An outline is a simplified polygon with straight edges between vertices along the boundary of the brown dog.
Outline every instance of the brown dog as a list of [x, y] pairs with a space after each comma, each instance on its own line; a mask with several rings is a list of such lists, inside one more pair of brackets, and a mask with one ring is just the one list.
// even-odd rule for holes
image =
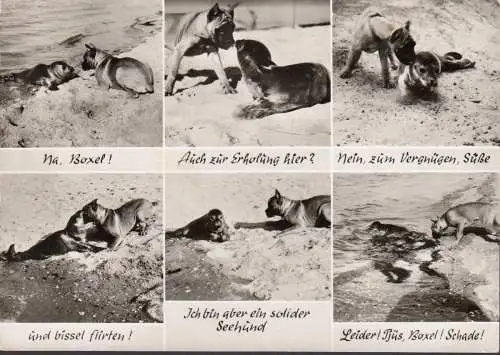
[[134, 199], [124, 204], [120, 207], [116, 209], [105, 208], [97, 202], [97, 198], [82, 208], [86, 218], [94, 222], [99, 229], [103, 231], [108, 240], [108, 247], [112, 249], [117, 249], [122, 242], [124, 237], [132, 231], [137, 231], [141, 236], [147, 234], [148, 225], [146, 220], [152, 215], [152, 207], [156, 204], [144, 199]]
[[279, 216], [292, 225], [277, 235], [281, 235], [290, 231], [306, 227], [331, 227], [331, 195], [322, 195], [316, 196], [303, 200], [293, 200], [283, 196], [276, 188], [275, 195], [268, 200], [268, 206], [265, 212], [267, 217]]
[[224, 94], [228, 94], [237, 92], [231, 86], [226, 76], [218, 50], [219, 48], [228, 50], [234, 43], [233, 33], [235, 28], [234, 19], [234, 9], [239, 3], [232, 4], [226, 8], [220, 8], [216, 2], [209, 10], [199, 12], [184, 14], [165, 14], [165, 47], [173, 52], [169, 59], [168, 72], [167, 80], [165, 86], [165, 95], [172, 95], [181, 60], [185, 56], [195, 56], [207, 53], [211, 58], [214, 64], [215, 71], [221, 82]]
[[393, 69], [397, 68], [394, 58], [394, 53], [401, 63], [408, 65], [412, 63], [415, 59], [416, 54], [414, 50], [415, 42], [409, 31], [410, 21], [407, 21], [404, 26], [398, 27], [387, 20], [387, 18], [377, 8], [369, 7], [360, 16], [346, 64], [340, 75], [341, 78], [347, 78], [351, 76], [352, 72], [360, 58], [362, 52], [372, 53], [378, 50], [382, 71], [383, 83], [385, 88], [390, 88], [395, 86], [390, 79], [388, 59]]

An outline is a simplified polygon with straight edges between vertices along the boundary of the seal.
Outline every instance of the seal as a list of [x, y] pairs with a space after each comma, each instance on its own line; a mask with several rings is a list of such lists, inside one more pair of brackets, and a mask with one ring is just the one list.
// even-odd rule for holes
[[21, 83], [42, 86], [46, 87], [50, 90], [58, 90], [58, 85], [65, 83], [78, 76], [75, 72], [74, 68], [63, 61], [55, 61], [49, 65], [43, 64], [39, 64], [32, 68], [18, 73], [13, 73], [6, 75], [0, 77], [0, 81], [5, 82], [11, 81]]
[[392, 23], [384, 16], [382, 12], [373, 7], [368, 7], [360, 16], [356, 28], [346, 64], [340, 74], [340, 78], [347, 78], [351, 76], [352, 72], [360, 58], [362, 52], [371, 53], [378, 51], [382, 70], [383, 84], [385, 88], [391, 88], [396, 86], [390, 80], [388, 59], [391, 63], [392, 69], [398, 69], [394, 59], [394, 54], [401, 63], [408, 65], [414, 61], [416, 55], [414, 49], [416, 43], [410, 33], [410, 21], [406, 21], [404, 26], [399, 27]]
[[230, 240], [231, 229], [225, 219], [222, 211], [218, 209], [212, 209], [202, 216], [194, 220], [185, 226], [174, 231], [166, 232], [166, 237], [171, 237], [178, 238], [185, 237], [197, 240], [208, 240], [216, 242], [224, 242]]
[[244, 79], [255, 102], [249, 105], [240, 107], [236, 113], [237, 117], [248, 119], [261, 118], [272, 114], [285, 112], [329, 102], [331, 89], [329, 72], [324, 66], [318, 63], [300, 63], [284, 66], [278, 66], [273, 62], [270, 51], [263, 43], [253, 40], [236, 40], [237, 55]]

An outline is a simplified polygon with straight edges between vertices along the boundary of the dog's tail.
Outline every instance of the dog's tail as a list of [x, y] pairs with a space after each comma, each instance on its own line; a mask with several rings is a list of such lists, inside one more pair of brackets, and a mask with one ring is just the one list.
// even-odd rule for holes
[[239, 107], [235, 114], [236, 117], [244, 119], [259, 119], [273, 114], [289, 112], [300, 108], [305, 106], [295, 103], [273, 103], [267, 100], [262, 100], [257, 103]]
[[441, 72], [452, 72], [458, 70], [473, 68], [475, 67], [475, 61], [471, 61], [470, 59], [464, 58], [461, 53], [455, 52], [448, 52], [441, 56], [440, 55], [440, 59], [442, 64]]

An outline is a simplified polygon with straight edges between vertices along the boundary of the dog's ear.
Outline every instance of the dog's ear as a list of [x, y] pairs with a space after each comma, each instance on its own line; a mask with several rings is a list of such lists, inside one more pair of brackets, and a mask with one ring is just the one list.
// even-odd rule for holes
[[277, 190], [279, 189], [275, 189], [275, 196], [277, 199], [281, 199], [282, 197], [281, 193]]
[[96, 50], [96, 47], [91, 43], [85, 43], [85, 47], [90, 50]]
[[409, 20], [408, 19], [405, 23], [404, 28], [409, 31], [410, 29], [411, 21]]
[[90, 205], [93, 206], [97, 206], [98, 202], [97, 201], [99, 200], [95, 199], [91, 201]]
[[240, 4], [240, 1], [237, 1], [233, 3], [229, 5], [228, 4], [228, 9], [232, 14], [234, 13], [234, 9]]
[[208, 12], [207, 19], [208, 17], [208, 22], [212, 22], [211, 21], [218, 16], [221, 11], [218, 5], [218, 3], [215, 3], [212, 7]]

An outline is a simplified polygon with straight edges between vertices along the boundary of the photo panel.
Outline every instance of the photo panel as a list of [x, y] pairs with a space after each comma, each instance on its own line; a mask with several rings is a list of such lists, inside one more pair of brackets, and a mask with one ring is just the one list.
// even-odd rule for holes
[[162, 0], [140, 2], [132, 0], [33, 1], [19, 0], [3, 0], [1, 6], [0, 15], [2, 23], [0, 38], [0, 147], [18, 148], [49, 147], [156, 147], [163, 145], [162, 124], [163, 75], [162, 46], [163, 30]]
[[165, 141], [167, 146], [329, 146], [331, 138], [330, 102], [331, 92], [330, 78], [331, 52], [330, 0], [311, 1], [303, 0], [251, 0], [240, 2], [199, 0], [189, 1], [165, 0], [165, 102], [166, 132]]
[[498, 119], [500, 102], [498, 72], [500, 66], [497, 39], [500, 35], [500, 8], [497, 1], [460, 2], [455, 0], [414, 2], [410, 1], [364, 1], [332, 0], [333, 94], [335, 99], [332, 105], [334, 131], [333, 136], [334, 144], [341, 146], [371, 146], [375, 145], [406, 146], [498, 146], [500, 128]]
[[170, 174], [166, 175], [165, 210], [166, 240], [165, 244], [166, 290], [166, 300], [200, 300], [204, 301], [271, 300], [331, 300], [330, 212], [331, 190], [330, 174], [282, 174], [240, 173], [236, 174]]
[[2, 322], [35, 323], [157, 323], [163, 322], [163, 198], [162, 194], [163, 180], [162, 175], [144, 174], [2, 174], [0, 178], [0, 227], [2, 236], [0, 240], [0, 272], [2, 276], [0, 299], [0, 318]]

